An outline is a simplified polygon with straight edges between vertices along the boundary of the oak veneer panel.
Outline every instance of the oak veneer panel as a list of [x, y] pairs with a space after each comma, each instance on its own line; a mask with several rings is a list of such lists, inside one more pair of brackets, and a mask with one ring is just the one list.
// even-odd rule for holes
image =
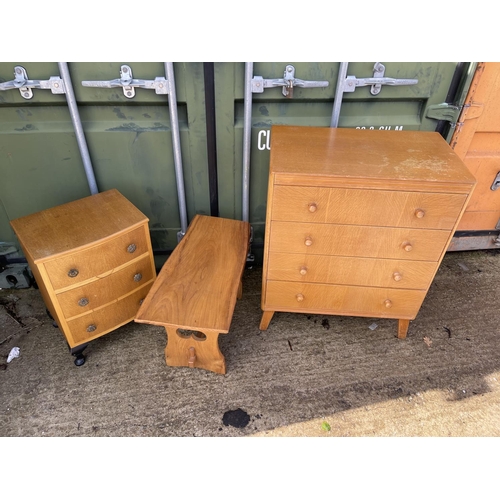
[[[280, 252], [365, 257], [395, 259], [438, 261], [450, 235], [449, 231], [401, 228], [303, 223], [276, 221], [271, 226], [271, 238], [269, 252]], [[413, 248], [409, 251], [404, 250], [407, 243]], [[308, 247], [305, 242], [310, 238], [312, 244]]]
[[429, 188], [434, 183], [445, 183], [453, 190], [452, 184], [463, 184], [471, 186], [475, 183], [475, 179], [439, 133], [433, 132], [426, 132], [362, 130], [339, 128], [278, 126], [273, 126], [270, 159], [270, 173], [300, 174], [310, 177], [323, 176], [350, 179], [373, 179], [406, 183], [423, 180]]
[[[148, 227], [148, 218], [116, 190], [112, 189], [89, 197], [52, 208], [11, 221], [12, 225], [35, 278], [46, 307], [58, 325], [73, 353], [79, 353], [89, 341], [107, 333], [132, 320], [140, 304], [130, 298], [137, 289], [146, 290], [145, 286], [155, 278], [156, 274]], [[100, 327], [89, 331], [82, 329], [80, 323], [91, 322], [94, 314], [98, 315]], [[133, 278], [140, 267], [144, 277], [137, 283]], [[82, 298], [88, 298], [89, 305], [81, 307], [77, 303]]]
[[[249, 225], [240, 221], [221, 218], [196, 215], [190, 225], [186, 234], [163, 266], [150, 292], [135, 317], [135, 321], [165, 326], [174, 325], [179, 328], [211, 330], [226, 334], [229, 330], [245, 261], [240, 257], [248, 251], [249, 235]], [[197, 230], [198, 225], [203, 226], [201, 231]], [[226, 245], [225, 241], [231, 241], [232, 245]]]
[[[48, 261], [43, 264], [49, 276], [55, 290], [76, 286], [86, 280], [109, 273], [116, 268], [125, 265], [139, 256], [148, 254], [148, 243], [147, 226], [141, 226], [131, 231], [120, 235], [95, 246]], [[67, 273], [72, 269], [76, 269], [79, 274], [71, 278]], [[127, 250], [130, 244], [136, 245], [136, 249], [133, 253]], [[96, 251], [100, 256], [96, 259]]]
[[475, 186], [475, 178], [442, 137], [434, 132], [399, 131], [395, 132], [312, 127], [273, 126], [272, 130], [261, 305], [263, 312], [260, 329], [267, 329], [275, 311], [290, 311], [395, 318], [399, 320], [398, 337], [405, 338], [410, 318], [415, 318]]
[[[456, 193], [469, 195], [471, 188], [471, 183], [450, 184], [443, 182], [436, 182], [429, 186], [424, 180], [407, 182], [401, 181], [389, 181], [384, 179], [370, 178], [362, 179], [363, 188], [377, 190], [391, 190], [409, 192], [417, 192]], [[319, 176], [306, 176], [302, 174], [290, 174], [276, 173], [274, 175], [275, 185], [317, 186], [320, 185], [325, 187], [359, 189], [360, 179], [354, 178], [343, 178]]]
[[[266, 303], [269, 307], [280, 311], [321, 313], [328, 311], [332, 314], [363, 316], [373, 316], [387, 318], [400, 318], [413, 319], [425, 298], [425, 290], [390, 289], [337, 285], [332, 285], [278, 281], [269, 281], [267, 286]], [[391, 307], [386, 306], [387, 300], [391, 301]]]
[[[435, 229], [450, 229], [454, 226], [468, 196], [461, 194], [451, 194], [352, 189], [292, 186], [283, 186], [277, 185], [275, 189], [271, 216], [272, 220], [277, 220], [344, 224], [405, 227]], [[289, 200], [295, 200], [292, 205]]]
[[[150, 256], [146, 254], [136, 262], [118, 270], [103, 278], [96, 278], [91, 282], [74, 289], [57, 294], [57, 298], [65, 316], [68, 319], [91, 311], [130, 293], [131, 291], [141, 287], [154, 279], [154, 273], [151, 264]], [[84, 298], [87, 305], [80, 305], [79, 301]]]
[[45, 210], [11, 221], [12, 226], [21, 243], [30, 242], [24, 247], [35, 262], [40, 259], [51, 258], [66, 252], [73, 252], [75, 248], [79, 248], [91, 245], [110, 236], [130, 229], [130, 227], [144, 223], [148, 219], [134, 205], [120, 194], [115, 188], [98, 194]]
[[327, 255], [308, 255], [270, 252], [269, 256], [268, 275], [268, 280], [295, 281], [302, 282], [357, 285], [380, 287], [421, 289], [426, 290], [430, 284], [431, 278], [437, 270], [437, 262], [383, 259], [333, 256]]
[[[134, 320], [135, 314], [141, 303], [145, 298], [152, 285], [151, 283], [145, 285], [127, 296], [118, 300], [111, 304], [69, 321], [68, 326], [72, 337], [77, 344], [90, 341], [107, 333], [125, 324]], [[87, 331], [89, 327], [96, 327], [92, 332]]]

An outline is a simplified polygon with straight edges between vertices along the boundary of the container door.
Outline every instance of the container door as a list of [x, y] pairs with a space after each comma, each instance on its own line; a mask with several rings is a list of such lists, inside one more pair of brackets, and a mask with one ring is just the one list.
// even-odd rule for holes
[[497, 248], [500, 244], [498, 237], [500, 228], [500, 63], [479, 63], [456, 129], [451, 140], [451, 145], [477, 179], [477, 185], [450, 246], [449, 250], [469, 250], [491, 248]]
[[[459, 63], [383, 63], [383, 75], [377, 74], [374, 62], [354, 62], [348, 64], [347, 77], [351, 77], [351, 91], [343, 92], [338, 126], [359, 129], [383, 129], [390, 133], [396, 133], [401, 130], [435, 131], [438, 125], [446, 118], [447, 102], [450, 98], [450, 88], [456, 79]], [[284, 97], [283, 88], [277, 81], [275, 88], [269, 87], [260, 92], [252, 92], [252, 107], [250, 167], [250, 222], [254, 231], [253, 249], [262, 248], [265, 222], [271, 129], [272, 124], [279, 124], [330, 127], [338, 81], [340, 63], [328, 62], [305, 63], [289, 62], [253, 62], [253, 76], [257, 85], [259, 76], [264, 80], [283, 80], [289, 66], [293, 66], [295, 78], [308, 82], [327, 82], [328, 86], [294, 87], [292, 96]], [[242, 159], [244, 115], [245, 63], [215, 63], [215, 74], [217, 156], [219, 203], [220, 215], [231, 218], [241, 218], [242, 192]], [[385, 78], [395, 84], [382, 84], [377, 91], [369, 81], [375, 77]]]
[[[68, 64], [80, 115], [99, 191], [116, 188], [149, 218], [153, 247], [156, 253], [168, 252], [175, 248], [180, 224], [169, 108], [169, 96], [156, 93], [154, 89], [137, 87], [133, 98], [127, 98], [122, 87], [104, 88], [82, 86], [82, 81], [111, 81], [120, 79], [121, 65], [128, 65], [132, 70], [133, 79], [152, 81], [157, 77], [166, 77], [164, 62], [123, 62], [80, 63]], [[18, 89], [0, 91], [0, 201], [8, 220], [23, 216], [86, 196], [90, 194], [65, 95], [53, 94], [50, 90], [34, 88], [32, 99], [24, 99]], [[210, 214], [209, 202], [203, 68], [202, 63], [174, 63], [187, 211], [189, 220], [197, 213]], [[14, 66], [24, 67], [30, 80], [45, 80], [60, 74], [57, 63], [17, 63], [0, 63], [0, 83], [14, 80]], [[0, 241], [18, 241], [4, 220], [0, 209]]]

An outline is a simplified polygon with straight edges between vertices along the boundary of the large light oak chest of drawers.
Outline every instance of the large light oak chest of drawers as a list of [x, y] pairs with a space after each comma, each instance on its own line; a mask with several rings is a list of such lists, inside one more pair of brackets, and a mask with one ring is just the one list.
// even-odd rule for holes
[[415, 319], [468, 201], [475, 185], [475, 179], [439, 133], [430, 132], [362, 130], [310, 127], [274, 126], [272, 130], [261, 305], [263, 312], [260, 328], [266, 330], [275, 311], [398, 319], [398, 336], [405, 339], [410, 320]]
[[147, 217], [117, 191], [113, 189], [11, 221], [13, 227], [36, 281], [47, 308], [65, 337], [72, 352], [80, 354], [83, 347], [89, 342], [133, 320], [141, 302], [145, 297], [156, 276]]

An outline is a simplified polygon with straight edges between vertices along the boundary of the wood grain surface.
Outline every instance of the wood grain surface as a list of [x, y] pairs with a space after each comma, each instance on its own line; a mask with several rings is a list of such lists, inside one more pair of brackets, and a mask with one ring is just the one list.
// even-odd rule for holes
[[228, 333], [248, 250], [250, 227], [247, 222], [206, 216], [196, 215], [190, 225], [184, 237], [163, 266], [150, 292], [135, 317], [135, 321], [166, 326], [176, 326], [180, 328], [212, 330], [222, 333]]

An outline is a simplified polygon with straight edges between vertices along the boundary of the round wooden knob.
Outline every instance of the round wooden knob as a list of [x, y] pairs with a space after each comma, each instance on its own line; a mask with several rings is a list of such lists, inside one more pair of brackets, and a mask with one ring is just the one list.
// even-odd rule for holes
[[305, 244], [306, 246], [310, 246], [314, 243], [313, 242], [311, 237], [307, 237], [305, 240]]
[[386, 299], [384, 302], [385, 307], [388, 308], [392, 307], [392, 301], [390, 299]]
[[312, 213], [313, 213], [317, 210], [317, 206], [316, 203], [310, 203], [308, 206], [308, 210]]
[[396, 281], [401, 281], [402, 277], [402, 275], [398, 272], [394, 272], [393, 275], [393, 279]]
[[425, 211], [421, 209], [417, 209], [415, 212], [415, 215], [416, 217], [421, 219], [422, 218], [425, 216]]
[[304, 299], [304, 298], [303, 294], [299, 293], [296, 295], [296, 299], [298, 302], [302, 302]]
[[410, 252], [413, 248], [412, 244], [408, 242], [405, 242], [403, 245], [403, 247], [406, 252]]
[[303, 266], [302, 266], [299, 271], [302, 276], [306, 275], [308, 270], [307, 267]]
[[79, 273], [80, 272], [76, 269], [70, 269], [68, 273], [68, 277], [72, 278], [76, 277]]

